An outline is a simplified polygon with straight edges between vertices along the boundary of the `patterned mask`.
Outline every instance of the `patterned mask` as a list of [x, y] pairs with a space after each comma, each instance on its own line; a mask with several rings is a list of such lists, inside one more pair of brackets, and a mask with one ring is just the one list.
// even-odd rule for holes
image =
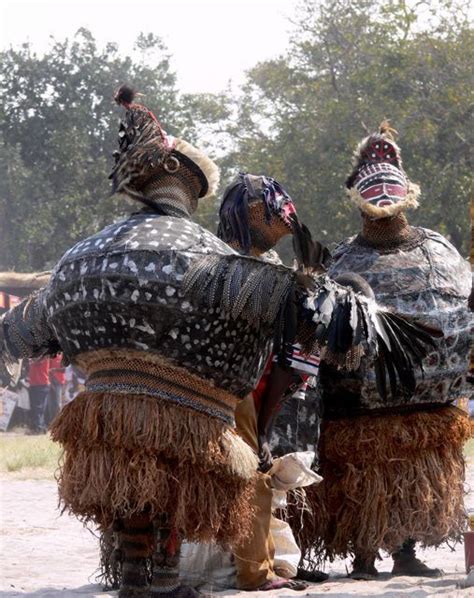
[[363, 212], [373, 218], [383, 218], [392, 216], [409, 208], [416, 208], [418, 204], [419, 187], [409, 181], [403, 169], [400, 150], [392, 136], [395, 131], [389, 127], [388, 122], [381, 123], [379, 132], [373, 134], [363, 140], [359, 145], [354, 156], [354, 168], [346, 182], [349, 197]]
[[408, 182], [406, 177], [403, 172], [394, 166], [388, 163], [376, 163], [363, 166], [356, 177], [354, 185], [363, 200], [374, 206], [380, 207], [384, 207], [399, 203], [404, 201], [407, 195], [408, 189]]

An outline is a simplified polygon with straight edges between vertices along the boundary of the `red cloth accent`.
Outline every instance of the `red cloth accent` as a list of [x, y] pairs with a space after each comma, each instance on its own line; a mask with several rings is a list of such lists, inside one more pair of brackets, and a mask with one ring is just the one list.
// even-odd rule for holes
[[259, 411], [261, 404], [262, 397], [266, 389], [268, 382], [268, 378], [272, 368], [273, 360], [273, 352], [269, 358], [265, 366], [264, 371], [256, 387], [252, 392], [253, 397], [257, 412]]
[[[256, 387], [252, 392], [252, 394], [257, 412], [259, 411], [261, 405], [262, 397], [267, 387], [269, 377], [275, 358], [274, 354], [272, 352], [266, 364], [262, 375]], [[300, 377], [302, 384], [306, 382], [310, 376], [306, 373], [299, 371], [296, 368], [296, 371]], [[315, 363], [316, 361], [319, 366], [319, 357], [315, 356], [311, 356], [308, 360]], [[293, 355], [301, 356], [301, 354], [298, 348], [294, 347], [293, 350]], [[281, 405], [277, 408], [280, 409]]]
[[65, 368], [61, 365], [62, 358], [61, 354], [55, 357], [50, 359], [50, 369], [56, 371], [50, 371], [50, 376], [59, 384], [64, 385], [66, 382], [66, 377]]
[[21, 302], [21, 298], [14, 295], [12, 295], [6, 292], [0, 291], [0, 308], [4, 309], [8, 309], [13, 307], [17, 305]]
[[171, 528], [167, 543], [165, 548], [166, 552], [169, 556], [173, 556], [176, 554], [178, 546], [178, 534], [176, 528]]
[[20, 303], [22, 299], [19, 297], [13, 295], [9, 295], [9, 307], [10, 309]]
[[29, 376], [28, 378], [30, 386], [49, 386], [50, 382], [49, 378], [50, 360], [47, 358], [29, 362]]

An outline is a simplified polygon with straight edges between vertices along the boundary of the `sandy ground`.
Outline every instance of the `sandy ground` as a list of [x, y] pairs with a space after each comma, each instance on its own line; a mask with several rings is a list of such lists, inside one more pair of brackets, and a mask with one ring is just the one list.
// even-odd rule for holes
[[[98, 561], [98, 543], [96, 537], [72, 517], [60, 514], [57, 508], [56, 483], [48, 480], [21, 479], [13, 474], [3, 474], [1, 478], [1, 566], [0, 597], [28, 596], [42, 598], [89, 596], [111, 597], [117, 595], [113, 592], [102, 592], [100, 586], [95, 583], [94, 574]], [[418, 578], [390, 577], [391, 559], [387, 558], [377, 565], [382, 574], [379, 580], [370, 582], [353, 581], [345, 578], [349, 563], [342, 561], [333, 564], [328, 570], [330, 577], [328, 582], [312, 586], [305, 592], [282, 590], [275, 592], [210, 592], [206, 595], [226, 596], [240, 594], [249, 598], [256, 596], [321, 596], [328, 595], [341, 598], [352, 596], [383, 596], [387, 598], [409, 595], [418, 598], [436, 594], [461, 597], [474, 596], [474, 588], [461, 590], [456, 588], [457, 582], [464, 578], [464, 549], [460, 544], [453, 551], [446, 547], [419, 553], [430, 565], [444, 569], [444, 578], [434, 580]], [[466, 484], [474, 489], [474, 461], [470, 462]], [[474, 491], [467, 496], [467, 506], [474, 508]]]

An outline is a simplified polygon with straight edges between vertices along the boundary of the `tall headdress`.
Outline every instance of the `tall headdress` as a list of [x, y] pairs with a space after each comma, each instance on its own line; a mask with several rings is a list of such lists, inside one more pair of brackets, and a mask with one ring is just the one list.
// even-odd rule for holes
[[[182, 213], [184, 204], [186, 213], [190, 214], [196, 209], [198, 200], [215, 194], [219, 179], [218, 167], [200, 150], [183, 140], [169, 137], [165, 132], [154, 114], [143, 105], [134, 103], [135, 91], [130, 87], [122, 85], [115, 95], [115, 101], [126, 109], [125, 117], [119, 127], [119, 150], [114, 153], [116, 164], [111, 174], [113, 192], [124, 194], [133, 199], [139, 200], [153, 208], [161, 208], [171, 215]], [[167, 189], [172, 191], [167, 201], [165, 196]]]
[[354, 168], [346, 181], [346, 185], [349, 197], [363, 212], [374, 218], [382, 218], [392, 216], [409, 208], [414, 208], [418, 206], [419, 187], [408, 179], [402, 165], [401, 152], [394, 139], [395, 130], [390, 127], [388, 121], [383, 121], [380, 126], [378, 132], [372, 134], [361, 141], [354, 154], [353, 161]]

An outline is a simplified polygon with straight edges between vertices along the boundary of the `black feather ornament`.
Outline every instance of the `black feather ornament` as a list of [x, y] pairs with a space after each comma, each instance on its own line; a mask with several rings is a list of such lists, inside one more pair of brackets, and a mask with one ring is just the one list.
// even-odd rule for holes
[[313, 240], [311, 233], [304, 223], [300, 222], [298, 217], [295, 213], [290, 216], [292, 231], [292, 239], [293, 249], [299, 266], [309, 268], [317, 272], [325, 272], [331, 260], [331, 255], [328, 249], [319, 242]]
[[384, 353], [380, 352], [378, 357], [374, 360], [374, 369], [376, 381], [376, 385], [378, 393], [383, 400], [387, 400], [387, 392], [386, 379], [385, 366]]
[[242, 174], [239, 178], [227, 187], [225, 191], [219, 212], [219, 223], [217, 236], [228, 243], [237, 241], [245, 253], [249, 252], [251, 243], [249, 225], [249, 218], [248, 191], [242, 180]]
[[136, 90], [130, 86], [125, 84], [121, 85], [115, 94], [114, 97], [115, 102], [120, 105], [128, 105], [132, 103], [134, 99], [136, 94]]

